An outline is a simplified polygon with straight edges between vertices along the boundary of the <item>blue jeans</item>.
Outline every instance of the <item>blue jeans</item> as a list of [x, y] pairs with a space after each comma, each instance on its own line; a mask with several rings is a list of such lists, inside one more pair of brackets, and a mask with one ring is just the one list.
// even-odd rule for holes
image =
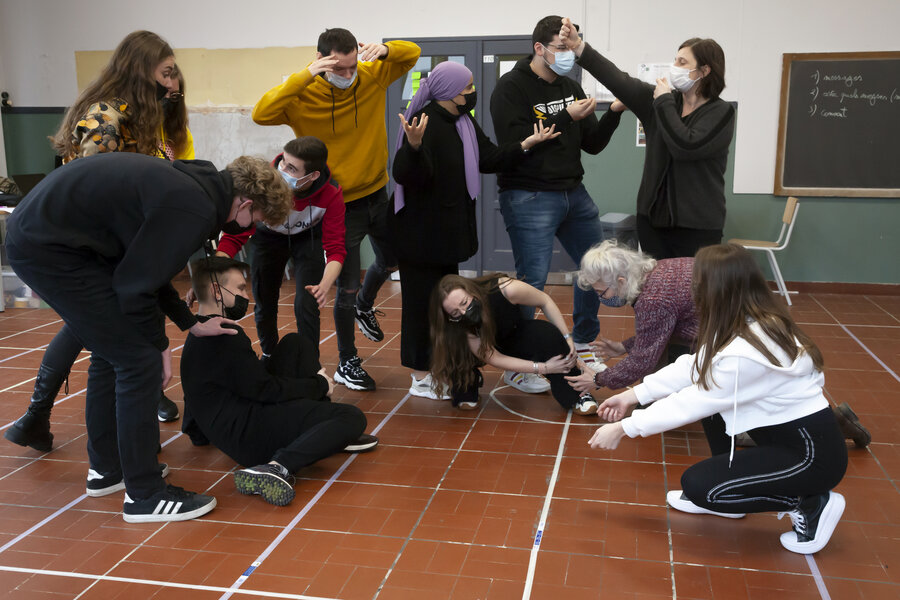
[[[544, 288], [550, 268], [554, 237], [558, 238], [568, 255], [578, 264], [586, 251], [603, 240], [598, 209], [583, 185], [579, 183], [577, 187], [564, 191], [547, 191], [509, 190], [499, 193], [500, 206], [513, 251], [518, 278], [538, 289]], [[596, 292], [582, 290], [574, 283], [573, 341], [581, 345], [595, 340], [600, 330], [597, 315], [600, 304]], [[534, 308], [522, 307], [526, 317], [533, 318]]]

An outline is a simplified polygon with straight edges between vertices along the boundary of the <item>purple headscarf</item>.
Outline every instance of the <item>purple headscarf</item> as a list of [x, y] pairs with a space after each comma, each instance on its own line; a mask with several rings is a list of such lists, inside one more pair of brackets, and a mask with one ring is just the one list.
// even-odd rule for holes
[[[431, 100], [451, 100], [461, 93], [468, 85], [472, 77], [472, 72], [460, 63], [445, 61], [437, 65], [421, 85], [404, 114], [404, 118], [408, 121], [421, 110]], [[474, 127], [469, 117], [461, 116], [456, 121], [456, 128], [463, 144], [467, 191], [472, 199], [476, 198], [480, 192], [479, 151]], [[403, 186], [396, 184], [394, 195], [394, 213], [398, 212], [405, 204]], [[395, 149], [399, 150], [402, 145], [405, 135], [401, 122]]]

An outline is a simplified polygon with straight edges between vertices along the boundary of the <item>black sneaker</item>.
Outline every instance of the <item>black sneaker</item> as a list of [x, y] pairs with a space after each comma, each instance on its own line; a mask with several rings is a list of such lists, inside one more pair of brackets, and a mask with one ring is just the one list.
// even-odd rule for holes
[[364, 453], [373, 450], [378, 445], [379, 441], [377, 437], [367, 434], [361, 434], [359, 438], [345, 447], [342, 451], [349, 453]]
[[384, 316], [383, 312], [374, 308], [368, 311], [362, 311], [357, 307], [355, 310], [355, 319], [359, 329], [368, 339], [377, 342], [381, 342], [384, 338], [384, 334], [379, 325], [376, 315]]
[[857, 448], [864, 448], [868, 446], [871, 441], [871, 433], [860, 422], [858, 417], [846, 402], [833, 409], [833, 411], [839, 426], [844, 437], [852, 440]]
[[179, 417], [179, 411], [176, 404], [162, 393], [161, 394], [158, 403], [158, 420], [161, 422], [169, 422], [177, 420]]
[[214, 497], [198, 494], [173, 485], [167, 485], [165, 489], [146, 499], [132, 500], [126, 492], [123, 510], [123, 517], [126, 522], [133, 523], [162, 522], [190, 520], [208, 513], [217, 505]]
[[843, 513], [846, 503], [844, 498], [840, 493], [831, 492], [803, 498], [797, 508], [791, 511], [778, 513], [779, 520], [786, 514], [790, 516], [793, 526], [791, 531], [784, 533], [780, 536], [780, 541], [783, 547], [792, 552], [803, 554], [813, 554], [823, 549], [830, 539]]
[[284, 471], [278, 465], [270, 464], [264, 464], [239, 470], [234, 475], [234, 482], [237, 489], [241, 494], [250, 495], [258, 494], [271, 504], [278, 506], [284, 506], [290, 503], [295, 497], [295, 492], [292, 484], [285, 475]]
[[[86, 486], [86, 494], [91, 497], [102, 497], [125, 489], [124, 479], [121, 472], [112, 474], [104, 475], [92, 469], [89, 469]], [[159, 469], [163, 478], [167, 477], [169, 473], [169, 469], [168, 465], [164, 463], [159, 463]]]
[[334, 377], [335, 382], [340, 383], [353, 390], [368, 391], [373, 391], [377, 388], [374, 381], [362, 367], [360, 358], [357, 355], [351, 358], [340, 362], [336, 370]]

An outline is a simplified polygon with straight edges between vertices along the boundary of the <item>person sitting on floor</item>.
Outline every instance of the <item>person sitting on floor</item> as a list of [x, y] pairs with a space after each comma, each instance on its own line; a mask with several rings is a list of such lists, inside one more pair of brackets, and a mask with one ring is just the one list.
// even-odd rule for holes
[[[183, 429], [196, 445], [211, 443], [245, 468], [234, 472], [235, 486], [241, 494], [258, 494], [271, 504], [283, 506], [291, 502], [295, 494], [291, 480], [294, 473], [306, 466], [340, 451], [359, 452], [374, 449], [378, 438], [363, 433], [367, 424], [365, 415], [355, 406], [329, 402], [335, 385], [319, 364], [316, 349], [308, 338], [292, 333], [283, 337], [270, 357], [262, 362], [253, 350], [248, 335], [237, 325], [237, 336], [218, 336], [219, 343], [210, 343], [210, 339], [188, 335], [181, 359], [181, 372], [185, 404]], [[245, 314], [249, 303], [248, 288], [244, 273], [248, 265], [229, 258], [216, 256], [195, 261], [191, 266], [193, 290], [199, 303], [199, 320], [204, 320], [220, 314], [239, 321]]]

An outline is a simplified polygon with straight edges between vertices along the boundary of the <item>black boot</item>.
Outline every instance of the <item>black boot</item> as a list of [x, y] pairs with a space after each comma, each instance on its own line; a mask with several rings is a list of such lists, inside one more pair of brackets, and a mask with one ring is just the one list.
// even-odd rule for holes
[[26, 413], [19, 419], [5, 432], [4, 437], [10, 441], [19, 445], [31, 447], [42, 452], [49, 452], [52, 448], [53, 435], [50, 431], [50, 414], [56, 397], [66, 378], [67, 373], [61, 373], [41, 363], [36, 378], [31, 403]]

